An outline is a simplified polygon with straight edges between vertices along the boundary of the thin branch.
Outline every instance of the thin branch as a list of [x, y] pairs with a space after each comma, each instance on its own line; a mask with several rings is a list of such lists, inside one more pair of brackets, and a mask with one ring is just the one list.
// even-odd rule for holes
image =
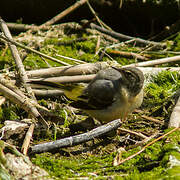
[[66, 59], [73, 61], [79, 64], [79, 63], [83, 64], [81, 63], [85, 64], [85, 62], [81, 60], [76, 59], [68, 57], [58, 54], [56, 54], [56, 56]]
[[140, 44], [141, 45], [150, 45], [148, 44], [154, 45], [159, 47], [163, 47], [166, 45], [162, 43], [159, 43], [151, 41], [146, 40], [139, 38], [132, 37], [127, 35], [121, 34], [114, 31], [110, 31], [104, 28], [102, 28], [99, 26], [93, 23], [90, 24], [90, 25], [92, 29], [95, 29], [106, 34], [111, 35], [111, 36], [119, 39], [119, 40], [123, 40], [123, 41], [135, 39], [136, 43]]
[[36, 50], [21, 44], [22, 43], [19, 43], [6, 37], [5, 37], [1, 34], [0, 33], [0, 38], [4, 40], [20, 47], [27, 50], [39, 55], [43, 57], [53, 61], [59, 63], [63, 65], [68, 66], [69, 64], [62, 61], [53, 57], [47, 55]]
[[47, 89], [45, 90], [33, 89], [33, 93], [34, 92], [36, 96], [47, 97], [55, 97], [64, 95], [64, 92], [61, 90], [51, 90]]
[[29, 128], [27, 132], [22, 146], [21, 150], [24, 155], [27, 155], [28, 148], [30, 143], [30, 139], [31, 140], [35, 125], [36, 124], [32, 123]]
[[158, 59], [150, 61], [137, 63], [131, 64], [124, 66], [125, 67], [139, 67], [152, 66], [161, 64], [173, 62], [180, 61], [180, 55], [178, 56], [170, 57]]
[[141, 117], [145, 119], [153, 122], [156, 123], [163, 125], [164, 123], [164, 122], [151, 117], [149, 117], [145, 115], [141, 115]]
[[[28, 77], [25, 70], [21, 59], [17, 49], [16, 46], [10, 43], [8, 43], [10, 49], [13, 57], [15, 61], [16, 65], [16, 68], [19, 76], [23, 85], [24, 86], [26, 91], [31, 97], [35, 99], [35, 98], [32, 91], [31, 87], [27, 84], [25, 83], [28, 81]], [[3, 20], [3, 19], [0, 18], [0, 26], [2, 31], [8, 39], [12, 40], [12, 37], [10, 32], [6, 24]]]
[[95, 17], [98, 23], [103, 27], [104, 27], [109, 30], [113, 30], [108, 26], [99, 18], [94, 10], [90, 4], [88, 0], [87, 2], [86, 2], [90, 10]]
[[112, 121], [106, 124], [96, 128], [86, 133], [69, 137], [55, 141], [41, 144], [36, 145], [31, 148], [33, 154], [34, 153], [38, 153], [45, 152], [49, 151], [56, 150], [59, 148], [65, 147], [72, 146], [94, 139], [94, 138], [106, 133], [113, 130], [118, 128], [121, 124], [120, 118], [116, 120]]
[[[97, 75], [95, 74], [92, 74], [88, 75], [84, 75], [68, 76], [53, 77], [47, 78], [33, 79], [29, 79], [29, 83], [38, 84], [42, 83], [40, 82], [46, 82], [61, 83], [76, 83], [85, 82], [89, 82]], [[44, 85], [43, 83], [41, 84]]]
[[149, 59], [139, 54], [131, 52], [120, 51], [114, 50], [109, 50], [111, 51], [107, 53], [109, 53], [122, 56], [122, 57], [133, 58], [141, 60], [146, 61]]
[[110, 64], [106, 62], [102, 62], [104, 63], [89, 63], [73, 66], [55, 67], [42, 69], [36, 70], [27, 71], [29, 79], [30, 78], [43, 78], [48, 77], [67, 76], [82, 75], [91, 74], [95, 74], [100, 70], [106, 68], [110, 66]]
[[130, 156], [125, 159], [122, 160], [117, 164], [120, 165], [125, 162], [133, 158], [143, 152], [145, 149], [159, 140], [165, 137], [166, 136], [167, 136], [175, 131], [179, 129], [180, 128], [175, 127], [177, 128], [175, 128], [171, 130], [167, 133], [157, 138], [143, 147], [141, 150], [134, 154]]
[[54, 17], [50, 20], [40, 26], [40, 28], [48, 25], [48, 26], [53, 24], [58, 21], [64, 17], [68, 14], [70, 13], [85, 3], [87, 0], [80, 0], [78, 1], [74, 4], [59, 14]]
[[117, 132], [118, 132], [119, 135], [120, 131], [121, 131], [132, 134], [136, 136], [142, 138], [140, 139], [145, 139], [148, 137], [144, 135], [144, 134], [133, 131], [132, 131], [128, 129], [122, 128], [118, 128]]

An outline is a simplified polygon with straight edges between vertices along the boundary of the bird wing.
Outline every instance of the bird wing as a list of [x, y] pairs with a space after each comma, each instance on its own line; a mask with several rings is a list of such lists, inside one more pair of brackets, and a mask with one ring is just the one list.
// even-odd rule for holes
[[99, 79], [98, 79], [88, 85], [88, 87], [83, 91], [82, 95], [77, 97], [78, 100], [71, 103], [70, 105], [76, 108], [86, 109], [91, 110], [96, 109], [94, 110], [100, 109], [104, 109], [110, 105], [114, 102], [116, 98], [115, 94], [116, 92], [116, 88], [111, 80]]

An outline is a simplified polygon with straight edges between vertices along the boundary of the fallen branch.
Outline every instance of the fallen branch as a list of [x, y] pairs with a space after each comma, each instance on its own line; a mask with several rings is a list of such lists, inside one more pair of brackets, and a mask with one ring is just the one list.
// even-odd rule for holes
[[30, 143], [30, 139], [31, 140], [35, 125], [36, 124], [32, 123], [29, 128], [27, 132], [22, 146], [21, 150], [24, 155], [27, 155], [28, 148]]
[[146, 40], [139, 38], [137, 38], [125, 35], [124, 34], [118, 33], [114, 31], [110, 31], [104, 28], [102, 28], [99, 26], [93, 23], [91, 23], [90, 26], [93, 29], [95, 29], [101, 32], [112, 36], [113, 37], [123, 41], [130, 40], [134, 39], [137, 44], [144, 45], [154, 45], [162, 48], [163, 47], [166, 45], [162, 43], [159, 43], [151, 41]]
[[167, 133], [157, 138], [143, 147], [141, 150], [134, 154], [128, 157], [127, 158], [120, 161], [119, 162], [117, 165], [119, 165], [133, 158], [143, 152], [145, 149], [159, 140], [170, 134], [179, 129], [180, 128], [175, 127], [177, 128], [175, 128], [171, 130]]
[[[33, 25], [24, 24], [10, 23], [6, 23], [9, 29], [17, 31], [22, 31], [33, 30], [37, 30], [39, 26]], [[50, 27], [45, 27], [43, 28], [47, 29]]]
[[2, 77], [0, 77], [0, 91], [2, 94], [4, 96], [11, 101], [16, 104], [23, 108], [26, 112], [30, 113], [34, 118], [38, 118], [45, 128], [48, 128], [48, 124], [47, 123], [43, 118], [36, 108], [36, 104], [38, 106], [37, 102], [33, 99], [31, 99], [26, 96], [15, 86], [10, 83], [9, 83]]
[[125, 67], [139, 67], [152, 66], [161, 64], [173, 62], [180, 61], [180, 55], [178, 56], [170, 57], [158, 59], [150, 61], [137, 63], [131, 64], [124, 66]]
[[[17, 49], [16, 46], [10, 43], [8, 43], [10, 49], [13, 57], [15, 61], [16, 65], [16, 67], [18, 74], [23, 86], [28, 94], [34, 99], [36, 98], [34, 96], [32, 90], [29, 84], [25, 83], [28, 81], [28, 77], [25, 70], [21, 59]], [[3, 20], [3, 19], [0, 18], [0, 26], [2, 31], [8, 39], [13, 40], [10, 32], [6, 24]]]
[[45, 97], [53, 97], [54, 96], [55, 97], [64, 95], [64, 92], [61, 90], [48, 90], [50, 89], [43, 90], [37, 89], [33, 89], [33, 91], [36, 96]]
[[153, 122], [156, 123], [163, 125], [164, 123], [164, 122], [151, 117], [149, 117], [145, 115], [141, 115], [141, 117], [145, 119]]
[[118, 134], [120, 134], [121, 131], [128, 133], [129, 133], [136, 136], [142, 138], [140, 139], [145, 139], [148, 137], [141, 133], [138, 133], [134, 131], [127, 129], [122, 128], [118, 128], [117, 133]]
[[58, 21], [64, 17], [68, 14], [70, 13], [85, 3], [86, 3], [87, 0], [80, 0], [78, 1], [74, 4], [62, 12], [56, 16], [54, 17], [50, 20], [40, 26], [41, 29], [42, 27], [51, 25]]
[[116, 55], [120, 55], [120, 56], [129, 58], [133, 58], [141, 60], [146, 61], [149, 59], [145, 57], [136, 53], [131, 52], [127, 52], [114, 50], [110, 50], [108, 53]]
[[120, 119], [116, 119], [118, 120], [115, 120], [106, 124], [96, 128], [90, 131], [89, 132], [74, 136], [70, 137], [69, 137], [55, 141], [41, 144], [36, 145], [31, 147], [31, 152], [34, 153], [38, 153], [45, 152], [49, 151], [56, 150], [59, 148], [65, 147], [72, 146], [94, 139], [94, 138], [106, 133], [113, 130], [118, 128], [121, 124], [121, 123]]
[[102, 62], [104, 63], [89, 63], [73, 66], [55, 67], [42, 69], [36, 70], [27, 71], [28, 77], [31, 78], [44, 78], [49, 77], [66, 76], [82, 75], [91, 74], [95, 74], [100, 70], [106, 68], [110, 66], [111, 65], [106, 62]]
[[43, 57], [53, 61], [59, 63], [63, 65], [68, 66], [69, 64], [62, 61], [53, 57], [47, 55], [36, 50], [21, 44], [22, 43], [19, 43], [6, 37], [1, 34], [0, 33], [0, 38], [15, 45], [27, 50], [39, 55]]
[[91, 74], [89, 75], [84, 75], [68, 76], [63, 76], [53, 77], [47, 78], [33, 79], [29, 79], [29, 83], [31, 84], [32, 83], [36, 84], [35, 83], [41, 84], [41, 81], [44, 86], [43, 82], [47, 82], [62, 83], [76, 83], [85, 82], [89, 82], [97, 75], [95, 74]]

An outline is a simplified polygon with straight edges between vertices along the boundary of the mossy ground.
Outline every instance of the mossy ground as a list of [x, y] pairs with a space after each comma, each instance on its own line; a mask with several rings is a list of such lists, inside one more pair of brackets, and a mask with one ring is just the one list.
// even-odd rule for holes
[[[180, 176], [180, 166], [173, 166], [170, 160], [174, 158], [178, 161], [180, 161], [179, 152], [180, 154], [180, 132], [177, 131], [166, 137], [147, 148], [144, 152], [132, 159], [119, 166], [114, 167], [112, 164], [119, 147], [126, 147], [127, 149], [141, 139], [135, 137], [123, 134], [110, 137], [99, 138], [89, 142], [73, 147], [62, 149], [57, 153], [44, 153], [31, 156], [32, 161], [49, 172], [50, 176], [56, 179], [62, 179], [84, 177], [103, 179], [108, 179], [108, 177], [112, 177], [115, 179], [178, 179]], [[171, 97], [180, 88], [180, 75], [176, 72], [168, 72], [163, 72], [152, 78], [152, 81], [144, 88], [145, 94], [144, 101], [141, 107], [141, 112], [129, 116], [127, 121], [122, 126], [138, 132], [142, 132], [146, 135], [149, 136], [158, 131], [163, 134], [168, 130], [162, 125], [145, 120], [141, 116], [142, 113], [159, 119], [163, 121], [167, 121], [173, 106], [173, 103]], [[59, 54], [88, 62], [97, 62], [100, 55], [95, 55], [95, 51], [97, 42], [97, 38], [90, 38], [86, 41], [73, 43], [68, 45], [57, 45], [59, 41], [64, 42], [81, 37], [89, 37], [84, 31], [80, 33], [69, 36], [64, 35], [57, 38], [46, 38], [38, 47], [40, 51], [54, 57], [59, 58], [56, 54]], [[34, 143], [38, 143], [43, 141], [56, 140], [56, 138], [61, 138], [65, 136], [72, 135], [68, 130], [68, 126], [73, 120], [73, 116], [67, 109], [68, 117], [65, 126], [60, 126], [56, 129], [53, 125], [48, 132], [38, 131], [34, 133]], [[0, 113], [1, 124], [6, 120], [13, 120], [26, 118], [27, 114], [18, 107], [9, 102], [7, 102], [1, 106]], [[15, 69], [15, 64], [8, 49], [7, 52], [2, 44], [0, 47], [0, 69], [4, 72]], [[36, 69], [48, 67], [47, 63], [37, 55], [30, 53], [29, 52], [27, 57], [23, 62], [26, 69]], [[45, 100], [40, 100], [41, 105], [48, 106], [51, 102], [55, 108], [51, 110], [59, 115], [66, 118], [66, 114], [57, 100], [52, 103], [50, 98]], [[110, 58], [112, 58], [122, 65], [128, 64], [136, 62], [134, 59], [123, 58], [117, 55]], [[141, 146], [136, 148], [130, 149], [122, 153], [122, 158], [125, 158], [140, 150]], [[175, 40], [176, 44], [168, 50], [178, 50], [179, 46], [178, 35]], [[60, 66], [60, 64], [47, 60], [48, 63], [52, 66]], [[166, 55], [160, 55], [152, 54], [151, 57], [163, 57]], [[100, 61], [105, 61], [110, 60], [106, 55]], [[102, 48], [111, 42], [104, 43], [104, 40], [100, 47]], [[134, 52], [139, 52], [139, 49], [130, 47], [130, 50], [134, 49]], [[72, 64], [76, 64], [68, 60], [63, 60], [66, 62]], [[128, 50], [128, 47], [124, 48], [123, 50]]]

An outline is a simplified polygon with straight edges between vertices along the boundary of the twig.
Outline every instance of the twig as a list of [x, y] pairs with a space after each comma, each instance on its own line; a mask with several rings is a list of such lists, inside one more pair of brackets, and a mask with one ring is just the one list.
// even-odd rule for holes
[[99, 34], [97, 37], [97, 42], [95, 50], [95, 55], [97, 53], [100, 47], [101, 38]]
[[161, 139], [175, 131], [179, 129], [180, 128], [175, 127], [177, 128], [175, 128], [171, 130], [167, 133], [157, 138], [143, 147], [141, 150], [134, 154], [130, 156], [125, 159], [121, 160], [118, 164], [119, 165], [133, 158], [141, 153], [148, 147], [156, 142]]
[[151, 117], [149, 117], [145, 115], [141, 115], [141, 117], [145, 119], [162, 125], [164, 124], [164, 122]]
[[[25, 83], [28, 81], [28, 77], [24, 68], [22, 61], [20, 57], [17, 49], [15, 45], [8, 43], [10, 49], [13, 57], [15, 61], [16, 65], [16, 68], [22, 83], [25, 88], [26, 92], [33, 98], [35, 99], [35, 98], [32, 91], [31, 87], [27, 84]], [[5, 35], [8, 39], [12, 39], [12, 37], [9, 30], [7, 26], [3, 20], [3, 19], [0, 18], [0, 25], [1, 29], [4, 33]]]
[[[36, 30], [40, 27], [39, 26], [33, 25], [23, 24], [11, 23], [7, 23], [8, 28], [13, 30], [20, 31], [26, 31], [31, 29], [32, 30]], [[43, 27], [46, 29], [50, 28], [46, 26], [47, 27]]]
[[176, 104], [170, 117], [170, 119], [168, 125], [169, 128], [174, 127], [179, 128], [180, 126], [180, 97], [179, 97]]
[[104, 63], [89, 63], [73, 66], [55, 67], [42, 69], [36, 70], [27, 71], [29, 79], [30, 78], [41, 78], [59, 76], [69, 76], [91, 74], [95, 74], [100, 70], [106, 68], [110, 66], [110, 64], [106, 62], [102, 62]]
[[28, 148], [30, 143], [30, 139], [31, 140], [35, 125], [36, 124], [32, 123], [29, 128], [27, 132], [22, 146], [21, 150], [24, 155], [27, 155]]
[[148, 137], [146, 136], [141, 133], [137, 133], [137, 132], [126, 129], [122, 128], [118, 128], [117, 132], [119, 135], [120, 131], [121, 131], [132, 134], [139, 137], [143, 139], [146, 139]]
[[84, 64], [85, 62], [81, 60], [76, 59], [68, 57], [58, 54], [56, 54], [56, 56], [66, 59], [76, 62], [79, 64], [79, 63], [83, 64], [82, 63]]
[[92, 80], [96, 75], [97, 74], [91, 74], [89, 75], [84, 75], [68, 76], [52, 77], [48, 78], [34, 79], [29, 79], [29, 83], [38, 84], [40, 84], [42, 82], [42, 85], [47, 85], [43, 83], [43, 82], [47, 82], [62, 83], [73, 83], [88, 82]]
[[0, 38], [1, 38], [6, 41], [18, 46], [29, 51], [30, 51], [43, 57], [51, 60], [55, 62], [59, 63], [63, 65], [68, 66], [69, 64], [55, 58], [47, 55], [36, 50], [26, 46], [22, 45], [22, 44], [8, 38], [3, 36], [4, 35], [0, 34]]
[[118, 55], [129, 58], [133, 58], [141, 60], [146, 61], [149, 59], [145, 57], [136, 53], [131, 52], [127, 52], [114, 50], [110, 50], [110, 52], [107, 52], [113, 54]]
[[90, 10], [95, 17], [98, 23], [103, 27], [104, 27], [109, 30], [113, 30], [103, 22], [96, 14], [96, 13], [90, 4], [88, 0], [87, 2], [86, 2]]
[[59, 14], [54, 17], [50, 20], [40, 26], [40, 28], [48, 25], [51, 25], [58, 21], [64, 17], [68, 14], [70, 13], [85, 3], [87, 0], [80, 0], [78, 1], [74, 4]]
[[112, 121], [106, 124], [96, 128], [90, 131], [89, 132], [74, 136], [70, 137], [69, 137], [55, 141], [47, 143], [45, 143], [33, 146], [31, 149], [32, 151], [32, 153], [38, 153], [45, 152], [49, 151], [56, 150], [59, 148], [65, 147], [72, 146], [94, 139], [94, 138], [106, 133], [112, 130], [116, 129], [121, 125], [121, 121], [118, 119], [113, 121]]
[[45, 90], [33, 89], [33, 93], [34, 92], [36, 96], [40, 96], [51, 97], [55, 97], [64, 95], [64, 92], [61, 90], [51, 90], [47, 89]]
[[163, 47], [166, 45], [162, 43], [159, 43], [151, 41], [146, 40], [139, 38], [137, 38], [133, 37], [118, 33], [114, 31], [110, 31], [106, 29], [102, 28], [101, 27], [96, 25], [93, 23], [90, 24], [90, 25], [92, 29], [95, 29], [106, 34], [111, 35], [111, 36], [119, 39], [120, 40], [124, 40], [122, 41], [135, 39], [136, 42], [141, 45], [150, 45], [148, 44], [154, 45], [159, 47]]
[[139, 67], [152, 66], [161, 64], [173, 62], [178, 61], [180, 61], [180, 55], [178, 56], [170, 57], [158, 59], [150, 61], [137, 63], [131, 64], [124, 66], [125, 67]]

